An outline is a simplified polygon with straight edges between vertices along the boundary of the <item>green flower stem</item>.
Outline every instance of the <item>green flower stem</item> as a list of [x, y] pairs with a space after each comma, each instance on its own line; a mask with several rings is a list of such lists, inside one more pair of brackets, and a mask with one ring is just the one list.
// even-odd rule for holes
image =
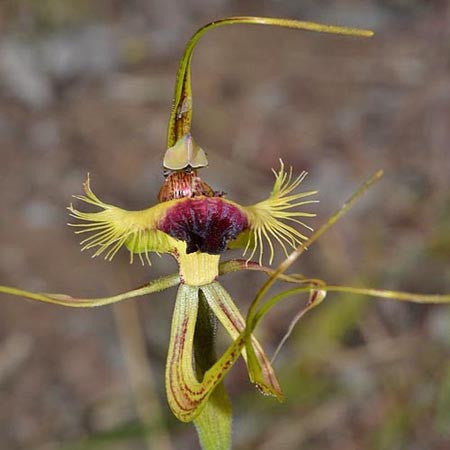
[[[228, 450], [231, 446], [231, 437], [232, 409], [230, 400], [225, 390], [224, 384], [222, 380], [214, 389], [201, 413], [194, 420], [194, 424], [203, 450]], [[217, 328], [217, 319], [210, 308], [202, 291], [199, 291], [199, 306], [196, 327], [194, 337], [194, 354], [197, 377], [199, 380], [203, 379], [205, 372], [212, 367], [217, 362], [217, 357], [215, 347], [215, 339]]]
[[116, 303], [123, 300], [137, 297], [164, 290], [177, 285], [181, 282], [178, 274], [174, 274], [154, 280], [143, 286], [134, 290], [119, 294], [114, 296], [88, 299], [84, 298], [73, 297], [63, 294], [35, 293], [28, 291], [7, 286], [0, 286], [0, 293], [3, 293], [18, 296], [42, 302], [64, 306], [73, 307], [96, 307]]
[[262, 17], [246, 17], [232, 17], [226, 18], [209, 23], [201, 28], [191, 37], [186, 46], [182, 56], [177, 74], [176, 81], [173, 105], [169, 120], [167, 136], [167, 148], [173, 147], [177, 141], [189, 132], [191, 128], [192, 115], [191, 61], [194, 49], [200, 38], [208, 31], [224, 25], [243, 24], [266, 25], [297, 29], [318, 32], [365, 37], [371, 37], [374, 33], [369, 30], [357, 29], [353, 28], [333, 26], [289, 19]]

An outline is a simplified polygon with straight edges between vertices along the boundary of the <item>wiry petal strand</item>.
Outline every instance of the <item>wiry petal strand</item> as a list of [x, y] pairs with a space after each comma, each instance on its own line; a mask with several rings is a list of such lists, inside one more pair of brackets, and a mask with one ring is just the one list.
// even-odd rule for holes
[[165, 253], [173, 251], [177, 244], [175, 240], [166, 234], [156, 229], [156, 225], [165, 212], [165, 204], [159, 204], [145, 210], [137, 211], [128, 211], [103, 202], [91, 191], [89, 176], [84, 185], [85, 195], [73, 196], [77, 199], [101, 209], [97, 212], [80, 212], [71, 205], [68, 208], [71, 216], [82, 222], [68, 224], [76, 229], [75, 234], [93, 233], [81, 241], [82, 251], [94, 248], [96, 249], [92, 256], [104, 255], [106, 260], [111, 260], [124, 244], [130, 252], [130, 261], [133, 262], [133, 254], [137, 253], [143, 265], [146, 260], [150, 265], [149, 252]]
[[249, 229], [237, 238], [235, 242], [231, 243], [229, 248], [244, 247], [244, 255], [249, 254], [248, 261], [257, 255], [261, 265], [266, 241], [269, 248], [269, 262], [272, 263], [274, 256], [274, 248], [272, 240], [276, 239], [287, 256], [287, 250], [286, 245], [295, 248], [303, 241], [307, 239], [305, 235], [286, 223], [290, 222], [297, 223], [312, 232], [312, 228], [297, 218], [299, 217], [314, 217], [315, 213], [294, 211], [294, 208], [318, 202], [318, 200], [298, 200], [315, 195], [318, 191], [311, 191], [299, 193], [292, 193], [301, 183], [308, 174], [304, 171], [297, 177], [293, 179], [292, 168], [286, 171], [283, 163], [280, 159], [281, 166], [279, 172], [273, 171], [275, 175], [275, 183], [269, 198], [254, 205], [244, 207], [248, 219]]

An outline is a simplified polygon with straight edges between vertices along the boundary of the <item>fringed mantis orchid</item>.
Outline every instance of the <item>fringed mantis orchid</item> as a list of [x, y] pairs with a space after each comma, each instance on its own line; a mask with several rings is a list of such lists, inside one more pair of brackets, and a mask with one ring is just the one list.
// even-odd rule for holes
[[[189, 41], [182, 57], [176, 81], [174, 102], [168, 125], [167, 148], [163, 161], [166, 177], [158, 197], [159, 203], [142, 211], [128, 211], [104, 202], [92, 192], [89, 177], [84, 185], [84, 194], [75, 198], [94, 207], [96, 212], [83, 212], [70, 205], [70, 214], [76, 221], [70, 224], [82, 237], [82, 250], [95, 249], [93, 256], [103, 255], [110, 261], [124, 245], [129, 250], [131, 263], [136, 255], [143, 264], [150, 263], [150, 252], [171, 254], [178, 262], [179, 272], [150, 282], [143, 287], [111, 297], [87, 299], [58, 294], [35, 293], [0, 285], [0, 292], [39, 301], [73, 307], [91, 307], [105, 305], [157, 292], [179, 284], [173, 317], [166, 368], [166, 388], [169, 405], [176, 417], [183, 422], [195, 421], [203, 448], [225, 449], [231, 446], [231, 409], [222, 381], [240, 355], [246, 360], [250, 380], [264, 393], [282, 400], [283, 394], [270, 361], [253, 332], [260, 321], [283, 297], [304, 292], [309, 293], [309, 300], [294, 320], [292, 326], [308, 311], [321, 303], [327, 292], [344, 292], [423, 303], [449, 303], [450, 295], [424, 295], [382, 290], [327, 285], [324, 281], [285, 273], [301, 254], [346, 213], [356, 200], [383, 175], [380, 170], [354, 194], [322, 227], [308, 238], [307, 233], [314, 231], [302, 220], [315, 215], [307, 209], [315, 202], [316, 191], [296, 192], [307, 173], [302, 172], [296, 177], [280, 163], [279, 171], [274, 171], [275, 182], [269, 198], [247, 207], [225, 198], [202, 180], [196, 171], [208, 165], [206, 154], [197, 144], [191, 134], [192, 109], [191, 62], [193, 51], [199, 39], [208, 31], [223, 25], [240, 24], [258, 24], [337, 34], [370, 37], [371, 31], [324, 25], [287, 19], [251, 17], [232, 17], [213, 22], [198, 30]], [[254, 299], [244, 319], [230, 296], [218, 281], [221, 275], [240, 270], [257, 270], [266, 272], [269, 277]], [[214, 330], [217, 319], [224, 327], [232, 338], [232, 344], [218, 359], [214, 352]], [[299, 286], [263, 301], [270, 288], [279, 279]], [[274, 261], [275, 243], [279, 244], [287, 256], [285, 260], [276, 270], [262, 265], [267, 253], [269, 265]], [[220, 262], [221, 255], [231, 248], [242, 248], [245, 259]], [[306, 233], [297, 230], [293, 225], [299, 225]], [[298, 211], [299, 207], [306, 207], [307, 211]]]

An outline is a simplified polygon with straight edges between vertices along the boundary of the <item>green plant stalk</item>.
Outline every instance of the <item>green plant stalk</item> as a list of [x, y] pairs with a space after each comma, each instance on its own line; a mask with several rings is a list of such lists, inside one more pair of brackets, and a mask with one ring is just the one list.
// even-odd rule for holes
[[[204, 408], [198, 417], [194, 421], [201, 445], [204, 450], [228, 450], [231, 446], [231, 441], [232, 409], [230, 400], [226, 392], [223, 381], [215, 387]], [[203, 378], [206, 371], [212, 367], [217, 361], [217, 355], [215, 349], [215, 340], [217, 325], [217, 318], [212, 312], [206, 300], [202, 291], [199, 291], [199, 307], [194, 338], [194, 353], [197, 376], [200, 381]]]

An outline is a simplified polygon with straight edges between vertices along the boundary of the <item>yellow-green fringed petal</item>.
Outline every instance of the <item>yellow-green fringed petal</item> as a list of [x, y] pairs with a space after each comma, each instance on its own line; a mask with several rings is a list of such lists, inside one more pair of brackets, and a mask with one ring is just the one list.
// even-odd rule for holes
[[275, 183], [269, 198], [251, 206], [241, 207], [247, 216], [249, 227], [233, 241], [229, 243], [229, 248], [244, 248], [244, 256], [248, 254], [248, 260], [252, 259], [258, 252], [258, 262], [261, 265], [266, 245], [269, 249], [269, 263], [272, 263], [274, 256], [274, 241], [278, 242], [287, 256], [288, 252], [287, 247], [295, 248], [308, 238], [289, 223], [299, 225], [312, 232], [312, 228], [302, 221], [301, 217], [315, 217], [314, 213], [294, 210], [298, 207], [318, 202], [318, 200], [304, 199], [315, 195], [317, 191], [293, 193], [308, 174], [304, 172], [294, 178], [292, 172], [292, 168], [286, 171], [283, 163], [280, 159], [280, 168], [278, 172], [273, 171], [275, 176]]
[[140, 261], [144, 264], [144, 257], [150, 264], [149, 252], [169, 253], [182, 244], [168, 235], [156, 229], [157, 224], [166, 211], [174, 202], [161, 203], [147, 209], [138, 211], [128, 211], [101, 201], [91, 190], [89, 176], [84, 185], [85, 195], [73, 196], [77, 199], [101, 209], [97, 212], [83, 212], [75, 209], [71, 204], [68, 208], [71, 216], [81, 222], [68, 224], [76, 229], [75, 233], [80, 235], [89, 234], [81, 242], [82, 250], [96, 249], [92, 257], [104, 254], [106, 260], [111, 260], [122, 246], [126, 246], [130, 252], [130, 260], [133, 261], [133, 254], [139, 254]]
[[133, 255], [137, 253], [141, 262], [144, 265], [144, 256], [149, 265], [151, 264], [149, 257], [149, 252], [164, 253], [172, 253], [176, 248], [181, 250], [185, 248], [185, 243], [177, 240], [162, 231], [156, 230], [148, 230], [140, 233], [139, 232], [135, 233], [125, 241], [124, 245], [130, 251], [130, 262], [132, 263], [134, 259]]
[[236, 239], [232, 240], [228, 243], [228, 249], [243, 249], [252, 250], [255, 248], [255, 244], [254, 233], [250, 229], [246, 229], [246, 230], [242, 232], [238, 235]]

